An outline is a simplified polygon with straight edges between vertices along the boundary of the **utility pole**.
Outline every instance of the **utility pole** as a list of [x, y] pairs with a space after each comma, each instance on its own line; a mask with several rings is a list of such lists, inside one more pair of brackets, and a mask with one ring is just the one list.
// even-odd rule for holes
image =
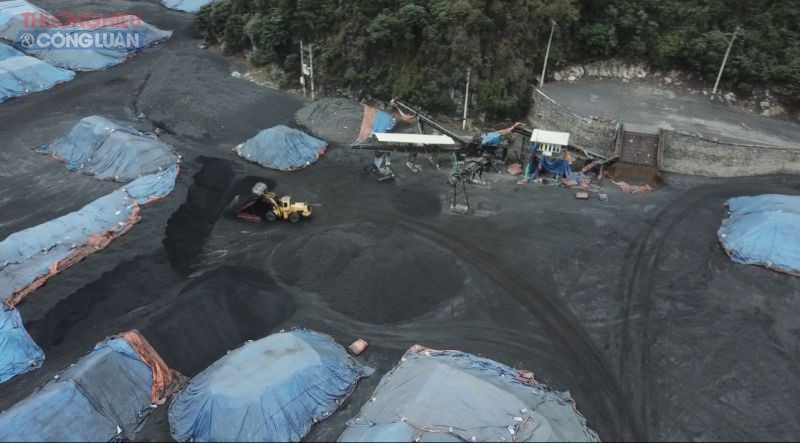
[[555, 20], [551, 20], [552, 24], [547, 46], [542, 73], [540, 79], [539, 88], [541, 89], [543, 87], [548, 59], [553, 35], [556, 24]]
[[312, 101], [316, 101], [315, 80], [314, 76], [313, 55], [313, 45], [309, 45], [310, 63], [309, 61], [310, 67], [310, 71], [311, 91]]
[[304, 45], [302, 40], [300, 41], [301, 61], [301, 71], [300, 82], [303, 88], [303, 93], [304, 97], [307, 97], [307, 90], [305, 77], [306, 73], [305, 71], [306, 67], [305, 62], [305, 50]]
[[719, 83], [725, 66], [727, 61], [735, 39], [740, 29], [739, 26], [737, 26], [730, 41], [726, 51], [719, 71], [711, 94], [712, 98], [716, 95]]
[[466, 125], [468, 112], [469, 96], [470, 86], [471, 68], [467, 68], [466, 86], [465, 91], [465, 96], [463, 116], [462, 123], [462, 130], [466, 130]]

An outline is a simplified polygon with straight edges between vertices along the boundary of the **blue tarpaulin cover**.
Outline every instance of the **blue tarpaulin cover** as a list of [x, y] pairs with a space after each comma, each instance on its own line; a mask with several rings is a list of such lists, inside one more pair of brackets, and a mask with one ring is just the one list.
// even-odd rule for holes
[[66, 269], [86, 256], [107, 246], [111, 241], [127, 232], [139, 219], [139, 205], [167, 195], [174, 187], [179, 167], [173, 166], [159, 173], [142, 177], [122, 188], [92, 202], [77, 211], [42, 224], [10, 235], [0, 243], [0, 308], [3, 312], [0, 321], [0, 383], [40, 366], [44, 358], [40, 350], [30, 338], [24, 328], [16, 310], [6, 311], [2, 309], [14, 306], [54, 275]]
[[739, 263], [761, 265], [779, 271], [800, 275], [800, 196], [768, 194], [759, 196], [731, 198], [726, 202], [730, 213], [729, 219], [724, 220], [718, 232], [719, 239], [732, 260]]
[[133, 16], [121, 16], [112, 23], [102, 26], [79, 23], [71, 24], [68, 28], [57, 29], [69, 39], [69, 35], [86, 33], [99, 36], [91, 40], [108, 41], [114, 36], [114, 41], [119, 37], [125, 43], [124, 47], [102, 47], [94, 46], [90, 48], [69, 49], [59, 48], [38, 48], [24, 49], [28, 54], [33, 55], [53, 65], [75, 71], [83, 71], [102, 70], [122, 63], [132, 54], [146, 48], [163, 42], [171, 37], [172, 31], [162, 30]]
[[173, 438], [178, 441], [299, 441], [309, 432], [313, 423], [327, 418], [354, 389], [359, 379], [368, 375], [373, 371], [357, 363], [329, 335], [303, 330], [293, 330], [272, 335], [260, 340], [248, 343], [217, 361], [188, 383], [178, 394], [169, 408], [169, 421]]
[[0, 304], [0, 384], [15, 376], [40, 367], [45, 359], [42, 351], [36, 344], [25, 329], [18, 311], [16, 309], [6, 310]]
[[[544, 170], [555, 174], [562, 177], [577, 179], [571, 168], [570, 162], [561, 158], [555, 158], [551, 159], [543, 155], [536, 158], [541, 160], [540, 162], [541, 166]], [[534, 173], [534, 178], [538, 173], [538, 168]]]
[[24, 54], [11, 46], [7, 45], [3, 43], [0, 43], [0, 61], [10, 58], [15, 57], [23, 56]]
[[185, 12], [194, 13], [198, 12], [202, 7], [215, 1], [216, 0], [161, 0], [163, 5], [168, 8]]
[[483, 146], [493, 146], [501, 144], [501, 134], [498, 132], [490, 132], [488, 133], [484, 133], [481, 138]]
[[177, 175], [177, 167], [171, 167], [163, 172], [143, 177], [126, 186], [88, 204], [79, 210], [34, 227], [10, 235], [0, 243], [0, 301], [12, 306], [18, 303], [16, 296], [40, 285], [41, 281], [61, 271], [63, 264], [71, 263], [107, 245], [111, 240], [126, 233], [139, 219], [139, 205], [155, 198], [163, 197], [172, 191]]
[[283, 125], [279, 125], [262, 131], [253, 138], [241, 145], [237, 146], [234, 150], [238, 155], [248, 160], [269, 168], [288, 171], [301, 169], [315, 162], [325, 151], [328, 144], [303, 132]]
[[391, 131], [395, 126], [395, 120], [393, 116], [389, 113], [384, 111], [378, 111], [372, 124], [372, 133], [385, 133]]
[[81, 170], [100, 179], [110, 179], [118, 181], [130, 181], [142, 176], [162, 171], [177, 164], [178, 159], [169, 145], [152, 136], [143, 134], [132, 126], [99, 116], [91, 116], [83, 119], [66, 134], [49, 145], [38, 148], [36, 152], [49, 155], [65, 162], [68, 170]]
[[0, 103], [10, 98], [17, 97], [49, 89], [58, 84], [72, 80], [76, 76], [73, 72], [55, 67], [35, 58], [26, 56], [7, 45], [0, 43]]
[[517, 370], [488, 359], [457, 351], [436, 351], [415, 345], [406, 353], [399, 364], [383, 377], [371, 398], [362, 408], [358, 416], [350, 420], [339, 441], [371, 442], [386, 441], [406, 442], [427, 441], [599, 441], [597, 434], [587, 427], [585, 419], [578, 413], [568, 392], [561, 392], [526, 378]]
[[24, 0], [10, 0], [6, 1], [0, 1], [0, 38], [12, 41], [16, 41], [20, 33], [26, 29], [26, 25], [30, 26], [32, 23], [25, 23], [25, 15], [29, 13], [28, 17], [35, 17], [39, 18], [46, 17], [50, 17], [48, 12]]
[[113, 439], [132, 438], [151, 409], [152, 370], [138, 355], [124, 338], [112, 337], [97, 345], [94, 350], [31, 395], [0, 414], [0, 441], [109, 441]]

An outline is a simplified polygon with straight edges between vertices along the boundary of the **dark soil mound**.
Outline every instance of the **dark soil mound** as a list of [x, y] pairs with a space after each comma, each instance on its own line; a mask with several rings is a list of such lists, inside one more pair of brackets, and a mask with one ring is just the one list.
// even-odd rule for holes
[[258, 339], [270, 334], [274, 328], [293, 315], [295, 308], [294, 300], [259, 270], [245, 267], [222, 267], [209, 272], [189, 282], [176, 299], [170, 301], [147, 316], [139, 328], [169, 366], [191, 376], [197, 374], [230, 350], [239, 346], [246, 341]]
[[428, 312], [460, 292], [464, 285], [466, 273], [450, 255], [421, 238], [389, 226], [357, 225], [348, 227], [327, 229], [287, 241], [278, 246], [272, 257], [273, 267], [278, 279], [286, 284], [317, 293], [337, 311], [361, 321], [377, 324], [392, 324], [413, 318]]
[[225, 198], [234, 178], [234, 173], [230, 161], [221, 159], [202, 157], [199, 160], [203, 165], [194, 178], [194, 183], [188, 191], [186, 202], [179, 207], [169, 220], [166, 229], [166, 236], [163, 242], [167, 255], [174, 269], [184, 275], [189, 275], [193, 261], [201, 252], [206, 239], [212, 230], [216, 221], [229, 202]]
[[331, 98], [318, 100], [300, 109], [295, 115], [295, 119], [298, 125], [314, 135], [326, 141], [346, 145], [354, 142], [358, 136], [363, 116], [363, 106], [357, 102], [351, 100], [338, 98]]
[[59, 345], [71, 334], [93, 336], [99, 340], [106, 335], [122, 331], [107, 327], [109, 322], [136, 309], [159, 301], [169, 287], [180, 283], [180, 277], [171, 270], [164, 252], [160, 250], [154, 253], [138, 256], [123, 262], [96, 280], [84, 286], [58, 302], [42, 316], [28, 316], [26, 327], [33, 338], [46, 352]]

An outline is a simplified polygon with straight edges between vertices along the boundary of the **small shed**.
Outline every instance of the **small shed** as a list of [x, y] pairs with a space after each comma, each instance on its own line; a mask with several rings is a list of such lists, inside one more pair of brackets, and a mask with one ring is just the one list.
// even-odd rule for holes
[[564, 148], [568, 146], [570, 134], [565, 132], [550, 131], [538, 129], [533, 129], [530, 142], [536, 144], [542, 155], [550, 157], [561, 153]]

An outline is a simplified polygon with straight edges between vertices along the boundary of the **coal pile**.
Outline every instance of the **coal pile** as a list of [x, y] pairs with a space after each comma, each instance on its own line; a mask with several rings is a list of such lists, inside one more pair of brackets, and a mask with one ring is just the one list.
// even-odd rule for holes
[[225, 266], [211, 271], [189, 282], [177, 297], [164, 303], [145, 318], [139, 328], [169, 366], [189, 376], [197, 374], [230, 350], [237, 348], [246, 341], [259, 339], [271, 333], [279, 325], [295, 313], [295, 301], [260, 270], [246, 267]]
[[189, 189], [186, 200], [170, 218], [166, 228], [166, 236], [163, 242], [167, 255], [174, 269], [184, 275], [189, 275], [193, 260], [201, 253], [204, 243], [224, 209], [230, 203], [226, 199], [227, 193], [232, 183], [234, 175], [230, 161], [221, 159], [201, 157], [199, 160], [203, 165], [194, 178], [194, 183]]
[[401, 213], [411, 216], [434, 216], [439, 214], [442, 209], [442, 203], [437, 194], [431, 189], [405, 187], [398, 190], [392, 197], [391, 201], [394, 208]]
[[357, 102], [346, 99], [322, 99], [305, 106], [295, 114], [295, 119], [298, 125], [302, 127], [315, 136], [331, 143], [336, 143], [346, 145], [353, 143], [357, 139], [362, 121], [363, 115], [363, 106]]
[[328, 229], [286, 241], [277, 247], [271, 259], [277, 280], [288, 285], [317, 294], [335, 310], [358, 320], [374, 324], [392, 324], [411, 319], [432, 311], [448, 299], [459, 294], [463, 288], [466, 275], [461, 266], [445, 251], [417, 236], [393, 227], [362, 224]]

